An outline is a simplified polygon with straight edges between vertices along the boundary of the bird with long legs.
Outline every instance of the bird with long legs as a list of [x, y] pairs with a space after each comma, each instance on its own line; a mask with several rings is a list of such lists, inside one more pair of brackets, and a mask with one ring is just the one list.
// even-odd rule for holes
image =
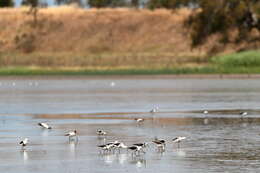
[[132, 145], [134, 146], [127, 147], [127, 149], [132, 151], [132, 155], [140, 155], [142, 152], [144, 155], [145, 151], [144, 152], [141, 146]]
[[155, 145], [156, 144], [158, 151], [161, 152], [165, 151], [166, 143], [166, 141], [164, 140], [160, 140], [156, 138], [156, 139], [152, 141]]
[[53, 128], [46, 123], [42, 122], [41, 122], [39, 123], [38, 124], [38, 125], [45, 129], [51, 129]]
[[22, 147], [23, 150], [24, 148], [27, 144], [28, 144], [29, 140], [30, 139], [26, 138], [23, 140], [19, 142], [21, 143], [19, 143]]
[[75, 138], [78, 142], [78, 138], [77, 131], [75, 130], [73, 131], [71, 131], [65, 134], [65, 136], [68, 136], [69, 138], [69, 140], [70, 142], [72, 138]]
[[180, 148], [180, 142], [186, 139], [186, 137], [180, 136], [178, 137], [177, 137], [172, 140], [174, 143], [178, 143], [178, 148]]

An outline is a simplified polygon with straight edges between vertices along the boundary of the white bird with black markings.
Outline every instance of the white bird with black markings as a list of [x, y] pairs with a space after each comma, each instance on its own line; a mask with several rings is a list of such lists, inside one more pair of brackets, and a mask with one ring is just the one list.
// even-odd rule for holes
[[103, 130], [99, 129], [98, 129], [96, 133], [98, 134], [96, 135], [103, 136], [107, 135], [107, 132]]
[[23, 140], [19, 142], [21, 143], [19, 143], [23, 148], [28, 144], [29, 140], [30, 139], [26, 138]]
[[53, 128], [46, 123], [42, 122], [41, 122], [37, 124], [43, 128], [47, 129], [51, 129]]
[[141, 123], [145, 121], [144, 120], [143, 118], [135, 118], [135, 120], [137, 123]]
[[71, 139], [71, 138], [75, 137], [78, 141], [77, 131], [75, 130], [73, 131], [71, 131], [65, 134], [65, 136], [68, 136], [69, 138], [69, 142]]
[[120, 154], [120, 149], [127, 149], [128, 148], [125, 144], [121, 142], [118, 142], [113, 144], [114, 146], [113, 145], [114, 149], [117, 149]]
[[99, 148], [101, 148], [101, 151], [106, 152], [111, 151], [111, 150], [113, 147], [113, 143], [108, 143], [110, 144], [98, 145]]
[[133, 145], [135, 146], [128, 147], [126, 148], [132, 151], [132, 154], [138, 155], [136, 154], [140, 155], [141, 151], [143, 153], [145, 153], [142, 148], [143, 147], [139, 146]]
[[144, 148], [148, 146], [148, 143], [144, 142], [146, 143], [138, 143], [132, 144], [135, 146], [140, 146]]
[[162, 140], [156, 139], [152, 141], [155, 145], [156, 143], [156, 145], [158, 149], [158, 151], [165, 151], [166, 144], [165, 140]]
[[248, 112], [240, 112], [239, 114], [243, 117], [244, 116], [248, 115]]
[[186, 137], [185, 137], [179, 136], [181, 137], [177, 137], [173, 139], [174, 144], [175, 143], [178, 143], [178, 149], [180, 146], [180, 142], [186, 139]]

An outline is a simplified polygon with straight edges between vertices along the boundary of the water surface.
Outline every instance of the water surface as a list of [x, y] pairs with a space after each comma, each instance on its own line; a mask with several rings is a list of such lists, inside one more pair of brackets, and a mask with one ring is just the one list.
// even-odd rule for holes
[[[51, 78], [44, 77], [24, 78], [1, 78], [0, 83], [0, 172], [19, 173], [31, 172], [68, 173], [95, 172], [99, 173], [108, 172], [208, 172], [257, 172], [260, 168], [260, 142], [259, 135], [260, 130], [259, 105], [260, 81], [256, 79], [179, 79], [168, 77], [114, 77]], [[132, 156], [131, 152], [123, 151], [119, 153], [109, 153], [103, 154], [98, 151], [97, 145], [116, 140], [123, 141], [127, 146], [137, 142], [150, 142], [156, 137], [167, 140], [166, 152], [158, 152], [156, 148], [152, 143], [145, 153], [139, 156]], [[79, 132], [79, 141], [69, 142], [63, 133], [76, 128]], [[28, 137], [31, 143], [22, 151], [18, 143], [23, 137]], [[38, 127], [37, 123], [43, 121], [49, 123], [53, 126], [53, 130], [44, 130]], [[171, 140], [177, 136], [187, 136], [179, 148]], [[106, 130], [109, 134], [104, 138], [98, 138], [95, 131], [99, 128]], [[133, 120], [137, 117], [145, 118], [144, 123], [138, 124]], [[153, 114], [148, 112], [155, 106], [159, 106], [159, 112]], [[239, 111], [247, 111], [248, 115], [244, 117], [239, 115]], [[204, 109], [209, 110], [209, 114], [202, 114]]]

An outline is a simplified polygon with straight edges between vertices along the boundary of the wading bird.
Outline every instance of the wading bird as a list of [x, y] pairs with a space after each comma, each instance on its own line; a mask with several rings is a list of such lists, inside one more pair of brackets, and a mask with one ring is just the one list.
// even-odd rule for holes
[[52, 127], [51, 127], [46, 123], [42, 122], [37, 124], [43, 128], [48, 129], [52, 129]]
[[245, 116], [249, 114], [246, 112], [241, 112], [239, 113], [241, 116]]
[[26, 138], [23, 140], [19, 142], [21, 143], [19, 143], [22, 147], [23, 148], [28, 144], [29, 140], [30, 139]]
[[165, 151], [166, 144], [165, 140], [162, 140], [156, 139], [151, 142], [155, 143], [158, 149], [158, 151], [162, 151], [160, 152]]
[[144, 122], [144, 119], [142, 118], [135, 118], [135, 121], [138, 123]]
[[143, 153], [145, 153], [142, 148], [143, 147], [139, 146], [133, 145], [135, 146], [127, 147], [127, 149], [128, 149], [132, 151], [133, 151], [132, 154], [133, 156], [133, 154], [136, 155], [140, 155], [141, 151]]
[[75, 131], [77, 130], [71, 131], [64, 135], [69, 137], [69, 142], [73, 136], [74, 137], [78, 140], [77, 131]]
[[187, 138], [185, 137], [180, 137], [182, 136], [178, 137], [177, 137], [173, 139], [174, 144], [175, 143], [178, 143], [178, 149], [180, 146], [180, 142], [185, 139]]
[[96, 135], [103, 136], [107, 135], [107, 132], [103, 130], [98, 129], [96, 133], [98, 134]]

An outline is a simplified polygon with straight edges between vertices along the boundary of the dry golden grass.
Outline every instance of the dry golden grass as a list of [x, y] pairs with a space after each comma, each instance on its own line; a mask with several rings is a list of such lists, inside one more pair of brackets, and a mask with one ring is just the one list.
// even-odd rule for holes
[[183, 26], [183, 22], [187, 19], [191, 11], [187, 9], [182, 9], [175, 11], [165, 10], [161, 9], [152, 11], [144, 9], [140, 10], [123, 8], [113, 9], [83, 9], [72, 6], [63, 6], [56, 8], [47, 8], [39, 9], [37, 26], [33, 26], [33, 17], [28, 14], [29, 8], [10, 8], [0, 9], [0, 64], [7, 66], [46, 66], [93, 67], [144, 67], [164, 67], [185, 64], [191, 66], [195, 64], [206, 62], [203, 58], [206, 54], [207, 46], [195, 49], [191, 49], [190, 45], [189, 31]]

